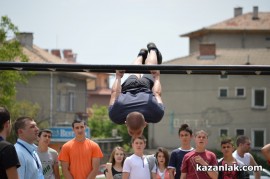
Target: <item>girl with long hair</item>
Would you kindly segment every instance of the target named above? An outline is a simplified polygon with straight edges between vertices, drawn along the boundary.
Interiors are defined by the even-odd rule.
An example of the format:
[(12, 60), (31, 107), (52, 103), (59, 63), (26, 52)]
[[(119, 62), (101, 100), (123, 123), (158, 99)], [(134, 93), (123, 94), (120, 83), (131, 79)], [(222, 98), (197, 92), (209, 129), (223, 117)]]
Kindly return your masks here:
[(118, 146), (114, 148), (110, 156), (109, 162), (106, 165), (106, 170), (104, 172), (106, 179), (122, 179), (122, 175), (123, 165), (126, 158), (125, 152), (123, 148)]

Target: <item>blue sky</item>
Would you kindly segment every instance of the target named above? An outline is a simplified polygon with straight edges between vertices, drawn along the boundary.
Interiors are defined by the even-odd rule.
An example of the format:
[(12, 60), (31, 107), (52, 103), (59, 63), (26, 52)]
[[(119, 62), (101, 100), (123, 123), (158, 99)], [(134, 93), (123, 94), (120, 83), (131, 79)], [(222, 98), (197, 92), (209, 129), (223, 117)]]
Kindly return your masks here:
[(188, 39), (178, 36), (190, 32), (232, 18), (235, 7), (243, 7), (243, 13), (251, 12), (254, 6), (258, 6), (260, 12), (270, 11), (270, 4), (268, 0), (100, 0), (96, 1), (92, 0), (48, 0), (44, 1), (32, 0), (0, 0), (0, 16), (7, 15), (18, 28), (22, 32), (34, 32), (34, 44), (42, 48), (51, 49), (71, 49), (78, 55), (77, 62), (85, 64), (130, 64), (137, 55), (140, 49), (146, 47), (147, 42), (155, 42), (162, 53), (165, 61), (188, 55)]

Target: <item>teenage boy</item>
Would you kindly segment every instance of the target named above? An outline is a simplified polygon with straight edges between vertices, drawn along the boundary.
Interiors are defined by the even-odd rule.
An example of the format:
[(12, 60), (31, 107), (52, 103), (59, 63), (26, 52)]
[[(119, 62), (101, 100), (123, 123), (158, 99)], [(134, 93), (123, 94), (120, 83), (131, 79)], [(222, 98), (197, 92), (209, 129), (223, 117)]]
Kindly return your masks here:
[(86, 128), (86, 122), (83, 120), (75, 119), (72, 124), (73, 131), (76, 137), (67, 142), (63, 145), (58, 158), (61, 162), (62, 169), (63, 173), (65, 179), (95, 179), (98, 172), (99, 167), (100, 163), (100, 159), (104, 156), (98, 144), (90, 139), (86, 138), (85, 132)]
[(180, 179), (181, 173), (180, 168), (181, 170), (182, 161), (184, 157), (184, 155), (193, 150), (195, 149), (192, 147), (191, 146), (192, 135), (192, 131), (190, 127), (186, 124), (182, 124), (178, 132), (179, 137), (181, 146), (178, 148), (173, 150), (170, 157), (169, 164), (168, 166), (170, 175), (170, 179)]
[[(244, 165), (242, 162), (236, 159), (232, 156), (234, 149), (233, 141), (230, 139), (223, 139), (221, 142), (221, 151), (223, 154), (223, 158), (219, 159), (218, 164), (220, 166), (238, 166), (240, 167)], [(220, 170), (219, 172), (218, 179), (225, 179), (229, 178), (238, 179), (244, 179), (245, 177), (245, 173), (244, 171), (240, 171), (234, 170), (235, 171), (230, 170), (226, 171), (222, 171)]]
[(213, 152), (206, 150), (206, 146), (208, 142), (208, 134), (203, 130), (201, 130), (195, 133), (195, 141), (196, 149), (186, 154), (184, 157), (181, 168), (181, 179), (217, 179), (218, 177), (218, 172), (216, 171), (209, 171), (211, 170), (205, 171), (200, 171), (200, 167), (207, 166), (217, 166), (217, 160), (215, 155)]
[(19, 177), (17, 170), (18, 167), (20, 167), (19, 159), (18, 158), (14, 145), (6, 141), (6, 137), (10, 135), (11, 129), (11, 124), (10, 115), (9, 111), (5, 108), (4, 107), (0, 107), (0, 178), (3, 179), (7, 179), (11, 178), (14, 179), (18, 179)]
[(147, 179), (151, 178), (152, 179), (156, 179), (156, 165), (151, 166), (150, 159), (149, 157), (144, 155), (144, 150), (146, 146), (146, 140), (144, 136), (139, 136), (132, 138), (132, 147), (134, 151), (134, 154), (129, 157), (127, 157), (124, 163), (122, 179)]
[(38, 136), (38, 147), (37, 152), (41, 161), (43, 169), (43, 174), (45, 179), (60, 179), (59, 169), (58, 158), (58, 152), (55, 150), (49, 147), (48, 147), (50, 143), (52, 134), (52, 131), (48, 129), (43, 129), (39, 131)]

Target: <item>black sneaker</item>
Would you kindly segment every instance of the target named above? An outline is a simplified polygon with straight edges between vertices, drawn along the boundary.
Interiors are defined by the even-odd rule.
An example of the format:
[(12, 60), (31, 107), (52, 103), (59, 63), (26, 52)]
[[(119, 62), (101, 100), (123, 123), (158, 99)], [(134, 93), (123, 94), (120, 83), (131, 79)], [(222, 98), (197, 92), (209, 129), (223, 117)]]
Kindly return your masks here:
[(138, 55), (138, 56), (142, 56), (143, 58), (142, 64), (145, 64), (145, 61), (147, 57), (148, 53), (147, 49), (141, 49)]
[(161, 64), (162, 62), (162, 56), (160, 52), (154, 43), (148, 43), (147, 46), (149, 52), (149, 54), (151, 50), (154, 50), (155, 51), (157, 56), (157, 60), (158, 64)]

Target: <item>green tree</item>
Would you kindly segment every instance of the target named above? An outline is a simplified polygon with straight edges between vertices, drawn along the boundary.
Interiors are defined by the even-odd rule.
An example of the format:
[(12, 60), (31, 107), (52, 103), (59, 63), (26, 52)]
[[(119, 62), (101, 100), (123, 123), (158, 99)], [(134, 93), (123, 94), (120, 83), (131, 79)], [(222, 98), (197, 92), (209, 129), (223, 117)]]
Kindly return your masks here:
[(92, 105), (93, 113), (91, 117), (89, 118), (88, 123), (89, 126), (91, 130), (91, 133), (92, 137), (97, 138), (101, 138), (112, 137), (112, 129), (117, 129), (118, 135), (119, 137), (120, 135), (123, 139), (123, 143), (125, 144), (129, 144), (130, 142), (130, 137), (128, 133), (127, 132), (126, 125), (118, 125), (114, 123), (109, 119), (108, 112), (108, 107), (106, 106), (104, 106)]
[(91, 130), (91, 136), (95, 138), (102, 138), (111, 137), (111, 129), (115, 128), (114, 127), (110, 120), (109, 120), (107, 107), (106, 106), (102, 106), (94, 105), (92, 107), (93, 113), (91, 117), (89, 118), (88, 123), (89, 126)]
[[(34, 119), (36, 119), (39, 111), (40, 111), (40, 106), (37, 104), (32, 104), (31, 102), (27, 101), (22, 101), (20, 102), (16, 102), (14, 105), (9, 111), (11, 115), (12, 121), (13, 121), (19, 117), (22, 116), (28, 116)], [(12, 130), (12, 132), (10, 136), (9, 136), (7, 140), (13, 143), (15, 143), (16, 139), (16, 135), (14, 130)], [(40, 125), (39, 126), (40, 128)]]
[[(0, 61), (12, 62), (16, 61), (27, 62), (28, 60), (27, 56), (23, 54), (23, 52), (22, 48), (20, 44), (17, 40), (14, 40), (18, 33), (19, 33), (18, 29), (11, 21), (7, 16), (3, 16), (1, 19), (0, 26)], [(0, 71), (0, 105), (5, 106), (10, 109), (14, 104), (16, 100), (16, 83), (19, 82), (26, 83), (29, 73), (24, 73), (17, 71)]]
[[(126, 125), (119, 125), (114, 123), (109, 119), (108, 112), (108, 108), (107, 106), (103, 106), (93, 105), (92, 108), (92, 114), (88, 121), (88, 125), (90, 128), (91, 132), (91, 136), (94, 138), (107, 138), (112, 137), (112, 129), (117, 129), (117, 135), (122, 137), (123, 141), (123, 146), (126, 152), (129, 152), (131, 148), (131, 138), (128, 133)], [(146, 127), (143, 134), (146, 138), (148, 135), (148, 127)]]
[[(13, 122), (17, 117), (22, 116), (29, 116), (35, 118), (37, 115), (40, 107), (36, 104), (32, 104), (29, 102), (24, 102), (26, 101), (20, 102), (16, 101), (16, 83), (27, 83), (27, 78), (34, 74), (30, 72), (8, 71), (0, 71), (0, 106), (4, 106), (10, 111)], [(13, 62), (17, 61), (22, 62), (28, 62), (28, 58), (23, 52), (23, 50), (20, 44), (16, 39), (19, 32), (18, 29), (11, 21), (7, 16), (2, 16), (0, 23), (0, 63), (5, 61), (6, 62)], [(9, 137), (10, 142), (14, 142), (15, 138), (14, 134)]]

